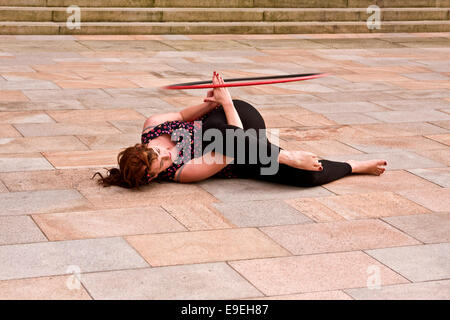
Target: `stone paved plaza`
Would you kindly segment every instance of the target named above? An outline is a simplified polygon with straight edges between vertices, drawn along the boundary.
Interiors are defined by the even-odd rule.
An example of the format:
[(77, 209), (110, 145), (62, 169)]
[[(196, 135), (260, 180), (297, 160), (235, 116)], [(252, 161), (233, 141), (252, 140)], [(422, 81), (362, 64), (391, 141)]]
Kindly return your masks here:
[[(0, 299), (381, 299), (450, 299), (450, 33), (408, 34), (331, 35), (101, 36), (0, 36)], [(215, 69), (226, 78), (294, 73), (328, 72), (330, 76), (314, 80), (284, 84), (231, 88), (232, 97), (248, 101), (257, 107), (283, 148), (311, 151), (330, 160), (385, 158), (389, 165), (384, 176), (353, 176), (319, 187), (305, 189), (242, 179), (211, 179), (193, 184), (155, 183), (136, 191), (115, 187), (103, 188), (90, 179), (94, 172), (115, 166), (118, 151), (140, 141), (140, 132), (146, 117), (200, 103), (207, 90), (166, 91), (158, 88), (167, 84), (209, 79)]]

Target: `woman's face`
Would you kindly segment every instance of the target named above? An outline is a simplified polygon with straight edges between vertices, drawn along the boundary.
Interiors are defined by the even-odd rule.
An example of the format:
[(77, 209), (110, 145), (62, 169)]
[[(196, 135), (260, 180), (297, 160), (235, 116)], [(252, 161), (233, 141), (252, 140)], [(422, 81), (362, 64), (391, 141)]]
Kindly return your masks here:
[(165, 170), (172, 165), (173, 161), (172, 158), (173, 156), (170, 150), (166, 148), (157, 146), (152, 146), (148, 148), (151, 149), (158, 155), (157, 159), (153, 160), (151, 163), (149, 172), (152, 177), (148, 180), (150, 181), (155, 178), (161, 172)]

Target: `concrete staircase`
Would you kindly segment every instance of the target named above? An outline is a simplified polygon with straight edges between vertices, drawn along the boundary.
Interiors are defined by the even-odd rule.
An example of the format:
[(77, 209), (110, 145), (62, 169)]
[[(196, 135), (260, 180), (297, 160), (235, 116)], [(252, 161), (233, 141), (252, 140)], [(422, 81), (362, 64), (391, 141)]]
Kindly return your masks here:
[[(450, 32), (450, 0), (0, 0), (0, 34), (229, 34), (338, 33), (403, 32)], [(368, 29), (366, 21), (370, 15), (366, 10), (371, 4), (381, 7), (381, 29)], [(73, 12), (66, 12), (67, 8), (74, 5), (80, 7), (81, 28), (69, 28), (66, 22)]]

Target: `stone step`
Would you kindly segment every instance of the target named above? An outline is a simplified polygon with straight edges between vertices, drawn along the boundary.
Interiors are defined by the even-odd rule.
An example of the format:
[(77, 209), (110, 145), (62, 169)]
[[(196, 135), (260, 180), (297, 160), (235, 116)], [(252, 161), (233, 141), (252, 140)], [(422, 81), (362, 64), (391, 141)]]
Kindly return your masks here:
[(41, 35), (48, 34), (129, 34), (252, 34), (283, 34), (288, 33), (292, 34), (333, 33), (367, 33), (374, 32), (378, 33), (405, 32), (450, 32), (450, 21), (391, 21), (382, 23), (381, 29), (369, 30), (365, 22), (201, 22), (197, 23), (177, 22), (103, 22), (85, 22), (80, 29), (68, 29), (65, 23), (57, 22), (0, 22), (0, 34), (18, 35), (22, 34), (37, 34)]
[[(88, 22), (258, 22), (284, 22), (329, 21), (366, 21), (369, 16), (364, 8), (305, 8), (301, 9), (295, 8), (285, 9), (263, 8), (241, 8), (237, 9), (231, 8), (81, 8), (81, 22)], [(65, 22), (71, 14), (67, 13), (65, 7), (0, 7), (0, 21), (6, 21)], [(409, 21), (432, 20), (448, 20), (450, 16), (450, 8), (387, 8), (382, 10), (381, 21)]]
[(72, 5), (76, 5), (80, 7), (205, 7), (214, 8), (218, 7), (241, 8), (261, 7), (286, 8), (343, 8), (347, 7), (356, 8), (366, 8), (371, 5), (377, 5), (380, 7), (392, 8), (401, 7), (450, 7), (450, 0), (94, 0), (0, 0), (0, 6), (17, 6), (58, 7), (67, 7)]

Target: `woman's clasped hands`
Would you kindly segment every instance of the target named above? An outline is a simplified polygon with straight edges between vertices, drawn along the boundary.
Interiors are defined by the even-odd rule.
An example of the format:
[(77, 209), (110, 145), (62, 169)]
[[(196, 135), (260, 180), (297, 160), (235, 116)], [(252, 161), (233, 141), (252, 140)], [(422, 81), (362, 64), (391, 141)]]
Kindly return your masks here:
[[(214, 103), (214, 104), (218, 105), (222, 105), (222, 106), (229, 103), (232, 103), (232, 99), (230, 94), (227, 88), (225, 87), (219, 87), (208, 91), (207, 96), (204, 100), (204, 102)], [(225, 83), (223, 79), (219, 74), (214, 71), (212, 81), (214, 85), (222, 84), (226, 84)]]

